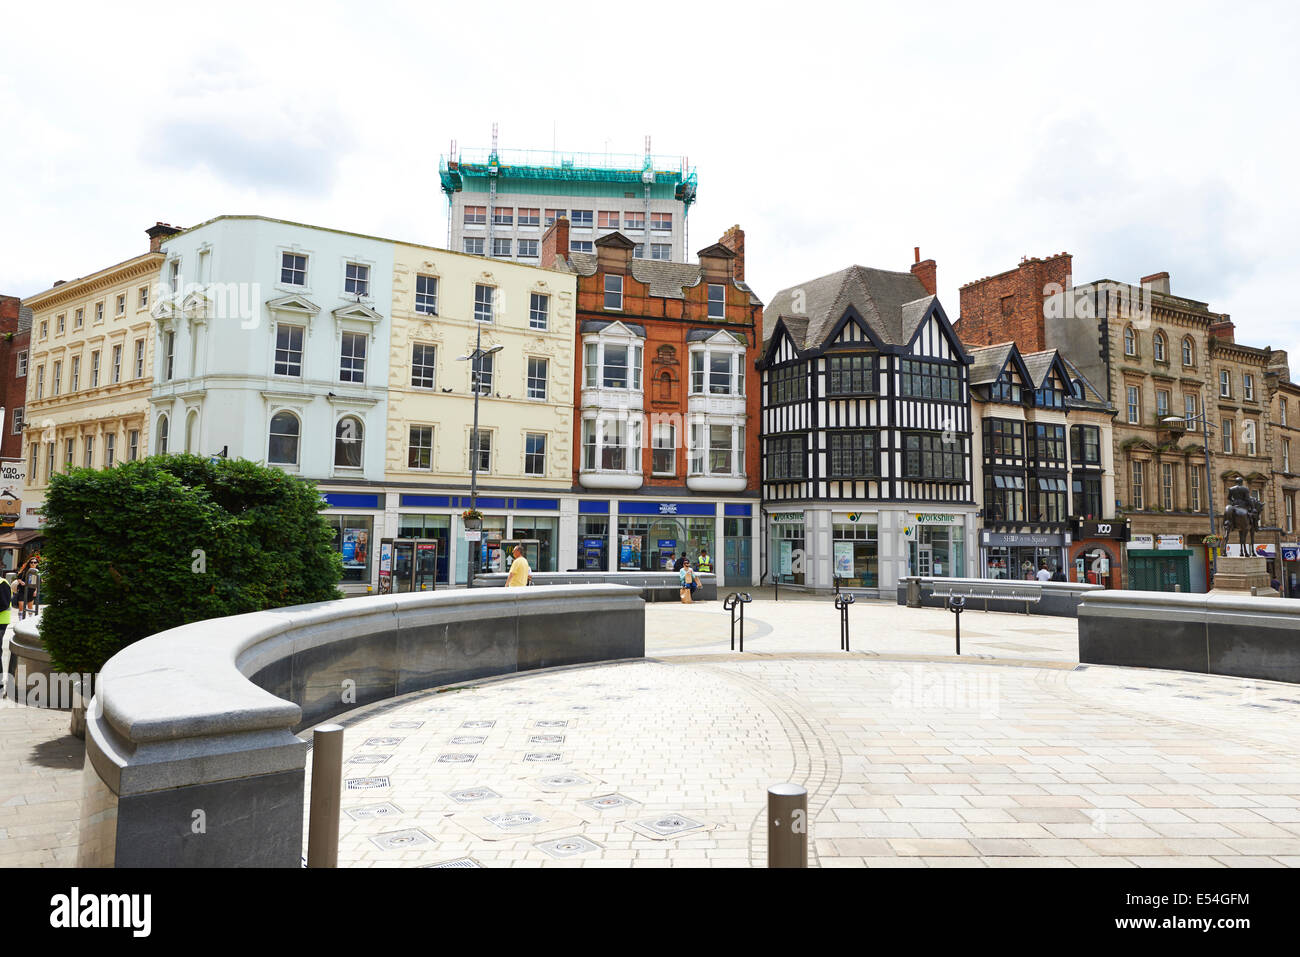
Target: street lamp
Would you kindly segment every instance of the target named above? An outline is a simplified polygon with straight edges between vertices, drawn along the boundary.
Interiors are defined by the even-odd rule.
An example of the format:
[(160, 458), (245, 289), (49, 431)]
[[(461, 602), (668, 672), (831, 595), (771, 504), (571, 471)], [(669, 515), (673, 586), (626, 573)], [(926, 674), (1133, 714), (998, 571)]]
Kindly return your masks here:
[[(478, 433), (481, 363), (481, 359), (502, 350), (503, 346), (498, 344), (485, 350), (481, 349), (481, 322), (477, 325), (475, 349), (469, 354), (458, 357), (460, 361), (472, 361), (472, 385), (474, 396), (473, 426), (471, 436), (471, 511), (475, 510), (477, 495), (477, 478), (480, 450)], [(480, 542), (474, 552), (474, 556), (468, 567), (467, 587), (472, 588), (482, 548), (480, 530)]]
[[(1168, 416), (1160, 420), (1171, 432), (1186, 434), (1188, 425), (1199, 421), (1202, 426), (1204, 455), (1206, 472), (1206, 488), (1208, 499), (1208, 516), (1210, 527), (1210, 534), (1217, 537), (1214, 508), (1213, 493), (1214, 480), (1211, 473), (1210, 443), (1209, 443), (1211, 427), (1205, 412), (1192, 416)], [(1210, 548), (1212, 580), (1217, 574), (1217, 547)]]

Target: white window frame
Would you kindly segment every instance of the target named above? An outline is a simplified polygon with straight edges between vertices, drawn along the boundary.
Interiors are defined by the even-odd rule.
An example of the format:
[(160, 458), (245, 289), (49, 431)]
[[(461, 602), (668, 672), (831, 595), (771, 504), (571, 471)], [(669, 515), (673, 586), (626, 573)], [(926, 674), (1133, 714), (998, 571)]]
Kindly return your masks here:
[[(439, 277), (427, 274), (417, 274), (416, 279), (413, 311), (419, 315), (438, 316), (438, 305)], [(420, 284), (422, 280), (432, 283), (432, 292), (420, 292)]]
[[(308, 288), (308, 282), (310, 263), (310, 257), (308, 253), (291, 249), (281, 249), (280, 279), (278, 284), (286, 288), (300, 290)], [(302, 275), (302, 282), (295, 282), (291, 279), (285, 280), (286, 265), (285, 263), (286, 257), (294, 257), (295, 263), (287, 270), (292, 278), (300, 271)], [(296, 260), (300, 258), (303, 260), (301, 271), (297, 267)]]
[(495, 319), (495, 291), (496, 287), (488, 284), (476, 283), (475, 288), (473, 309), (475, 322), (493, 323)]
[[(266, 460), (268, 465), (278, 467), (298, 467), (300, 463), (304, 434), (302, 415), (293, 410), (282, 408), (273, 411), (268, 422)], [(293, 461), (273, 461), (270, 457), (271, 439), (274, 434), (271, 430), (275, 420), (280, 415), (288, 415), (297, 423), (298, 429), (294, 448), (295, 454)]]
[[(624, 276), (606, 273), (603, 279), (603, 295), (602, 306), (605, 311), (622, 311), (624, 302)], [(610, 296), (617, 296), (617, 305), (610, 306)], [(611, 290), (611, 280), (616, 284), (616, 288)]]
[[(541, 432), (524, 432), (524, 455), (523, 471), (525, 475), (535, 477), (544, 477), (546, 473), (547, 439), (547, 433)], [(529, 439), (540, 438), (541, 442), (541, 452), (529, 452)], [(540, 455), (540, 468), (536, 470), (530, 469), (530, 458), (535, 462)]]
[[(306, 326), (300, 323), (276, 322), (272, 345), (272, 374), (277, 377), (299, 379), (303, 377), (305, 361), (306, 333)], [(281, 350), (279, 343), (279, 333), (282, 329), (286, 330), (291, 345), (293, 336), (292, 330), (298, 330), (301, 334), (301, 339), (297, 354), (297, 372), (281, 372), (277, 370), (281, 363), (277, 355)], [(286, 358), (283, 364), (287, 370), (292, 367), (294, 363), (289, 357), (294, 353), (290, 345), (285, 347)]]
[[(343, 290), (345, 295), (367, 299), (371, 297), (371, 264), (354, 260), (345, 261)], [(357, 275), (348, 275), (355, 270)], [(355, 287), (349, 290), (349, 285)]]
[[(546, 332), (549, 328), (549, 316), (550, 294), (530, 292), (529, 329)], [(541, 304), (540, 310), (538, 306), (539, 300)]]
[[(415, 342), (412, 344), (411, 361), (411, 388), (433, 391), (437, 388), (437, 343)], [(422, 362), (417, 365), (416, 358), (416, 348), (426, 350), (433, 350), (432, 362)], [(416, 383), (417, 368), (430, 370), (429, 381), (427, 385), (422, 382)]]
[[(643, 382), (644, 340), (636, 336), (605, 335), (605, 330), (601, 333), (584, 337), (583, 344), (584, 367), (583, 372), (584, 389), (598, 389), (625, 392), (643, 392)], [(606, 368), (606, 346), (624, 346), (628, 347), (627, 386), (607, 385), (605, 372)], [(586, 361), (588, 346), (594, 346), (596, 350), (596, 361), (594, 367)], [(593, 384), (590, 380), (590, 371), (595, 368), (596, 380)]]
[[(717, 283), (709, 283), (706, 291), (707, 299), (707, 319), (725, 320), (726, 306), (726, 291), (725, 284)], [(714, 297), (715, 289), (721, 298), (715, 303)], [(715, 304), (718, 308), (715, 313)]]
[[(366, 381), (369, 339), (368, 333), (345, 329), (340, 332), (339, 337), (340, 355), (339, 353), (338, 382), (350, 385), (364, 385)], [(361, 354), (347, 354), (346, 349), (350, 341), (354, 346), (360, 342)], [(350, 360), (353, 368), (344, 367)]]
[[(526, 356), (526, 398), (531, 401), (538, 401), (545, 402), (549, 395), (549, 361), (546, 357)], [(542, 376), (538, 379), (533, 373), (534, 363), (541, 363)], [(534, 381), (540, 381), (540, 395), (534, 393)]]
[[(434, 439), (436, 428), (433, 424), (421, 423), (409, 423), (407, 433), (408, 440), (407, 449), (407, 469), (411, 471), (429, 472), (433, 471), (434, 451)], [(414, 433), (416, 429), (423, 430), (428, 429), (428, 466), (411, 465), (411, 452), (418, 450), (423, 452), (426, 446), (414, 444)]]

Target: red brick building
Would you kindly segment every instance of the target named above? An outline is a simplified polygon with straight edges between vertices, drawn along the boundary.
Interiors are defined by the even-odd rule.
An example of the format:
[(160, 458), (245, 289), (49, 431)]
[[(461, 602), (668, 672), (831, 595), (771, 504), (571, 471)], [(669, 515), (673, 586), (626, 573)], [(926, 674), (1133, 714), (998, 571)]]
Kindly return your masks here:
[(22, 453), (22, 432), (25, 420), (25, 408), (32, 313), (16, 297), (0, 296), (0, 408), (4, 409), (0, 421), (0, 571), (13, 570), (35, 546), (34, 540), (39, 534), (33, 529), (15, 529), (16, 524), (35, 525), (35, 518), (24, 521), (22, 500), (25, 471)]
[(1013, 341), (1023, 354), (1048, 349), (1044, 327), (1044, 290), (1053, 285), (1058, 293), (1071, 285), (1072, 255), (1066, 252), (1043, 258), (1024, 258), (1016, 268), (963, 285), (960, 290), (960, 317), (953, 328), (966, 346), (977, 347)]
[(700, 251), (695, 264), (633, 258), (634, 242), (616, 231), (595, 241), (593, 254), (570, 251), (568, 219), (560, 219), (548, 230), (542, 242), (541, 265), (577, 274), (576, 404), (573, 475), (579, 496), (579, 566), (585, 569), (659, 570), (672, 567), (683, 554), (719, 574), (721, 584), (747, 585), (756, 582), (759, 480), (758, 418), (760, 399), (755, 363), (760, 347), (762, 303), (744, 281), (744, 232), (733, 226), (718, 243)]

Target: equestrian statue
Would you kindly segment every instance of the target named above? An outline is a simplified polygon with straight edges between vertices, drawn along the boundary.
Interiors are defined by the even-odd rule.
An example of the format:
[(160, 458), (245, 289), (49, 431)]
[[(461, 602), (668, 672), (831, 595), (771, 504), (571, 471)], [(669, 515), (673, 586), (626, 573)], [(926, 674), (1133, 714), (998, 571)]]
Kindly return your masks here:
[[(1228, 491), (1228, 503), (1224, 510), (1222, 522), (1225, 543), (1233, 530), (1238, 531), (1243, 555), (1247, 557), (1255, 556), (1254, 535), (1259, 526), (1263, 508), (1261, 501), (1251, 494), (1250, 489), (1239, 480)], [(1247, 548), (1247, 539), (1249, 535), (1249, 548)]]

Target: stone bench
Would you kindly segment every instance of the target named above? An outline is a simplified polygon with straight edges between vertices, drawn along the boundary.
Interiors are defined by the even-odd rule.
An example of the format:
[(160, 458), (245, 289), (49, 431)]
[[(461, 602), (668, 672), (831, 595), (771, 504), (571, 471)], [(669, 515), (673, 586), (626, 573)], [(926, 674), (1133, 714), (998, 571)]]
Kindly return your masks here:
[(122, 650), (104, 666), (86, 716), (86, 768), (79, 866), (300, 867), (302, 847), (306, 743), (295, 732), (356, 707), (406, 693), (484, 677), (566, 665), (644, 657), (644, 603), (635, 589), (608, 584), (543, 588), (455, 590), (348, 599), (197, 622), (146, 638)]
[(934, 595), (935, 586), (941, 583), (941, 590), (953, 587), (976, 590), (994, 588), (1023, 586), (1039, 591), (1039, 600), (1026, 603), (1025, 599), (1010, 597), (968, 599), (966, 609), (1024, 613), (1060, 617), (1076, 617), (1079, 604), (1083, 596), (1105, 591), (1104, 586), (1085, 583), (1021, 581), (1010, 579), (994, 579), (907, 576), (899, 580), (897, 591), (897, 605), (908, 605), (908, 582), (919, 582), (921, 607), (946, 607), (947, 597)]

